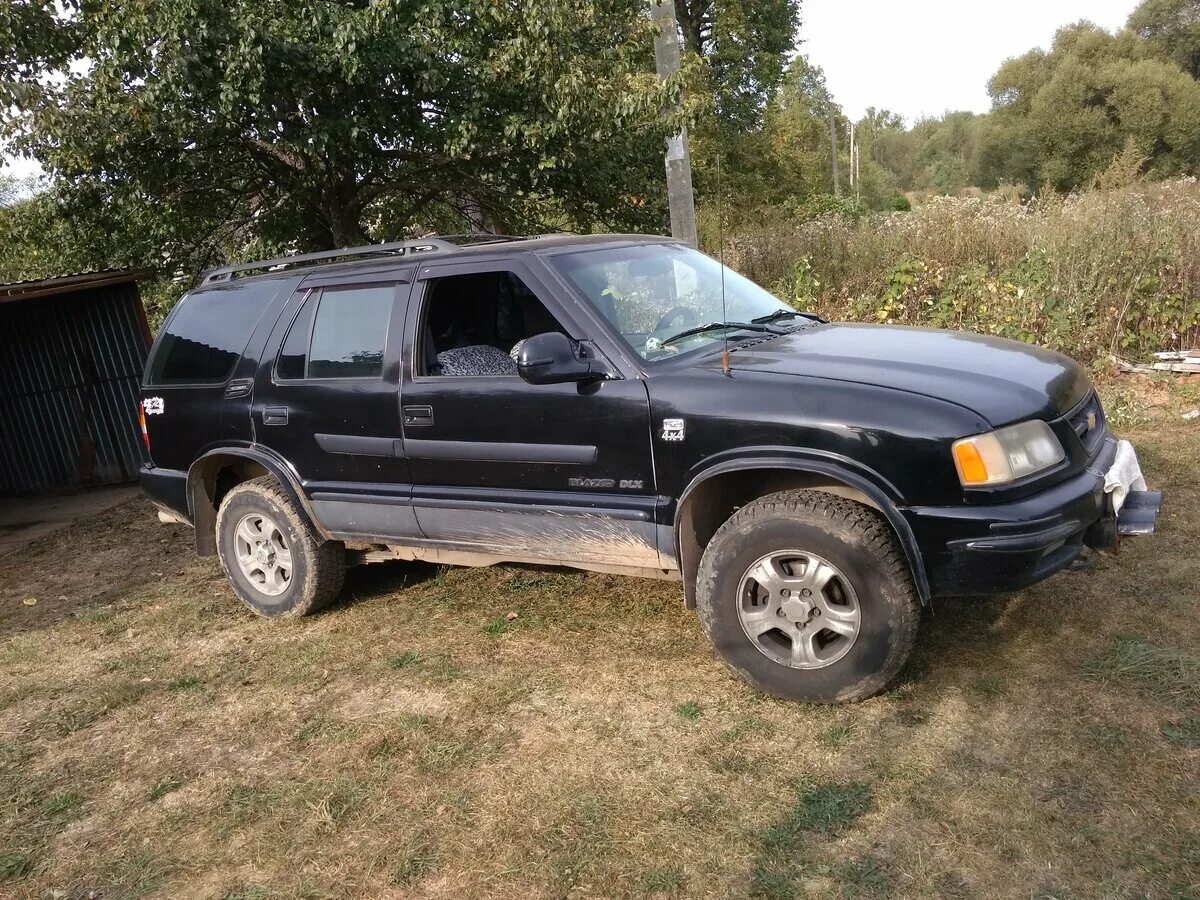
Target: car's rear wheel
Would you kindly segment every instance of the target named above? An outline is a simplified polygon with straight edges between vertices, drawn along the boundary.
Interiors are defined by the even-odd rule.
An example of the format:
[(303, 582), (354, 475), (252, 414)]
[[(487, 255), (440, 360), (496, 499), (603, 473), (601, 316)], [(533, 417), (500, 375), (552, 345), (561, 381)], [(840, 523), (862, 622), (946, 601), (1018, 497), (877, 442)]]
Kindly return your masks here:
[(840, 497), (812, 490), (771, 494), (743, 507), (720, 528), (705, 550), (697, 577), (697, 603), (703, 627), (726, 662), (759, 689), (784, 698), (830, 703), (864, 699), (886, 688), (898, 674), (912, 650), (920, 617), (919, 603), (905, 558), (887, 523), (873, 509)]
[(218, 553), (227, 576), (236, 593), (251, 610), (264, 617), (298, 617), (315, 611), (334, 598), (341, 589), (345, 573), (345, 553), (342, 544), (320, 540), (303, 516), (273, 478), (265, 477), (244, 482), (231, 489), (222, 500), (216, 523)]

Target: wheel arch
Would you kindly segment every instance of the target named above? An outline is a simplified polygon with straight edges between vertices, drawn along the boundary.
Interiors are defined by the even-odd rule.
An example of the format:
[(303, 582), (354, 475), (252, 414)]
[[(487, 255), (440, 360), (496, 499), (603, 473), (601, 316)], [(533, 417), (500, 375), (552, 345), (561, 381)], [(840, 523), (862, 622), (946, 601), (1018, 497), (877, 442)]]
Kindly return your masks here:
[(765, 495), (785, 490), (806, 489), (819, 490), (859, 502), (878, 511), (894, 533), (902, 548), (922, 604), (929, 603), (930, 589), (920, 549), (910, 527), (897, 507), (898, 492), (884, 480), (836, 460), (791, 457), (770, 455), (746, 457), (717, 463), (702, 471), (690, 482), (678, 501), (674, 525), (674, 549), (684, 584), (686, 606), (695, 607), (696, 575), (702, 554), (718, 528), (737, 509)]
[(272, 476), (302, 512), (317, 533), (327, 540), (329, 536), (314, 515), (311, 506), (301, 488), (299, 478), (285, 461), (258, 447), (227, 446), (210, 449), (196, 460), (189, 469), (187, 479), (187, 500), (194, 527), (197, 553), (202, 556), (211, 556), (216, 554), (216, 516), (222, 498), (228, 490), (240, 483), (262, 476)]

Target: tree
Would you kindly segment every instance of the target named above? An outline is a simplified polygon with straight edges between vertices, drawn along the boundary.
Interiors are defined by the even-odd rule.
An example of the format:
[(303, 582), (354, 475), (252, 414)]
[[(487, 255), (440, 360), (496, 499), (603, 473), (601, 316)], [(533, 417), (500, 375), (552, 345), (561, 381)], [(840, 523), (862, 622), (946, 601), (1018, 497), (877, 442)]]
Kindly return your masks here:
[(4, 132), (25, 152), (39, 160), (80, 215), (99, 215), (141, 243), (143, 256), (153, 259), (164, 246), (172, 256), (211, 265), (218, 257), (284, 249), (321, 249), (402, 236), (416, 227), (463, 231), (476, 224), (528, 231), (563, 224), (659, 228), (663, 223), (661, 146), (676, 124), (662, 114), (679, 94), (679, 80), (660, 85), (654, 74), (649, 19), (625, 0), (573, 4), (536, 0), (513, 4), (468, 0), (451, 5), (435, 0), (184, 0), (107, 3), (73, 0), (64, 17), (50, 1), (11, 5), (0, 31), (4, 87)]
[(799, 25), (800, 0), (675, 0), (676, 13), (686, 50), (701, 57), (706, 63), (718, 115), (723, 124), (737, 131), (760, 126), (763, 114), (781, 81), (788, 55), (794, 49)]
[(1159, 49), (1193, 78), (1200, 79), (1200, 0), (1144, 0), (1131, 15), (1127, 26), (1142, 38)]
[(1195, 171), (1200, 164), (1200, 131), (1194, 126), (1200, 116), (1200, 84), (1129, 30), (1113, 36), (1088, 22), (1059, 30), (1049, 53), (1036, 51), (1006, 62), (988, 84), (995, 105), (980, 148), (980, 182), (987, 188), (1001, 181), (1022, 181), (1033, 187), (1046, 183), (1061, 191), (1084, 186), (1132, 141), (1149, 161), (1150, 173), (1162, 177)]

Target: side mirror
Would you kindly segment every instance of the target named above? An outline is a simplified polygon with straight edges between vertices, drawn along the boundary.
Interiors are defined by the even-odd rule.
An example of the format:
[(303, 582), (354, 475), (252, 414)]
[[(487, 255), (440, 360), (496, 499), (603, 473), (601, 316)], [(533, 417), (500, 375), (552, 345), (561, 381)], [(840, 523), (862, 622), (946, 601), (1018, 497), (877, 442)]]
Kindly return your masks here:
[(547, 332), (526, 339), (518, 354), (518, 372), (523, 379), (532, 384), (550, 384), (591, 381), (606, 377), (607, 373), (596, 361), (580, 358), (567, 336), (558, 332)]

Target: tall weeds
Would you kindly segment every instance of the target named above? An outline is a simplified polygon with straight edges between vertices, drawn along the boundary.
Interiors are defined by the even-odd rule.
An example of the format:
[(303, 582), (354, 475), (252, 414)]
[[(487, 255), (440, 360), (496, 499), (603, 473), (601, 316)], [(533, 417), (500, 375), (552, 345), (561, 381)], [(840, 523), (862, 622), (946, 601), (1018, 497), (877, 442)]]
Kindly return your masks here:
[(1027, 204), (1003, 198), (936, 198), (907, 213), (895, 213), (854, 220), (832, 215), (788, 226), (744, 231), (729, 241), (726, 261), (795, 304), (837, 318), (964, 329), (1036, 342), (1090, 363), (1113, 353), (1138, 358), (1159, 349), (1200, 346), (1200, 181), (1189, 178), (1157, 183), (1137, 183), (1070, 196), (1049, 195)]

